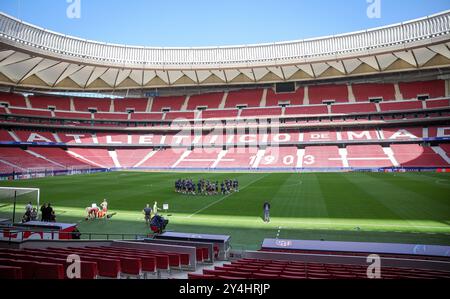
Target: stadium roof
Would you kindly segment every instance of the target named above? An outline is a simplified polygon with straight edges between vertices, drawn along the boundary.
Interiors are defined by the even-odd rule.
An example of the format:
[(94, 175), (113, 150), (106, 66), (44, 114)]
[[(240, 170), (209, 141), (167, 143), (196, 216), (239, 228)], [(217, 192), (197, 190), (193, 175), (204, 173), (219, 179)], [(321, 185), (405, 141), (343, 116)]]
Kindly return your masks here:
[(445, 11), (434, 15), (410, 21), (372, 29), (344, 34), (311, 39), (267, 44), (194, 48), (171, 48), (141, 47), (103, 43), (73, 37), (54, 32), (23, 22), (0, 12), (0, 85), (34, 88), (70, 90), (104, 90), (158, 88), (180, 86), (247, 84), (311, 80), (329, 78), (336, 78), (422, 69), (450, 67), (450, 11)]

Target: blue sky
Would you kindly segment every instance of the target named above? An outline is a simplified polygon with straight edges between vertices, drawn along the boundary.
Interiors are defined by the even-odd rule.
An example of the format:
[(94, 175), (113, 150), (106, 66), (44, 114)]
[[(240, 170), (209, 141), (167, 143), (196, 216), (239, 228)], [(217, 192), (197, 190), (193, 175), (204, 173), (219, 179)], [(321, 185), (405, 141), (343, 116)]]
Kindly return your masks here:
[[(93, 40), (122, 44), (156, 46), (203, 46), (249, 44), (300, 39), (348, 32), (380, 26), (429, 15), (450, 8), (450, 0), (293, 0), (157, 0), (0, 0), (0, 11), (48, 29), (70, 35)], [(381, 18), (368, 18), (366, 11), (369, 5), (368, 1), (381, 1)], [(81, 19), (67, 18), (66, 11), (71, 1), (80, 1)]]

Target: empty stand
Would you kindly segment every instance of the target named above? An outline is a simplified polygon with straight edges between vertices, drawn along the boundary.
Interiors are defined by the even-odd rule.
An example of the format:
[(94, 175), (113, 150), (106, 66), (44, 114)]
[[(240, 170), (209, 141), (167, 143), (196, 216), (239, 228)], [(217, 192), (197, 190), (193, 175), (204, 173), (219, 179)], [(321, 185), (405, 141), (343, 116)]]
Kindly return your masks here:
[[(177, 118), (194, 119), (197, 107), (204, 107), (208, 108), (200, 114), (204, 119), (215, 118), (235, 118), (239, 114), (244, 117), (253, 117), (276, 116), (281, 115), (281, 109), (265, 110), (259, 107), (262, 99), (263, 89), (248, 89), (229, 92), (225, 105), (228, 109), (218, 110), (225, 93), (221, 92), (199, 94), (190, 96), (188, 102), (186, 96), (155, 97), (152, 102), (152, 113), (145, 113), (150, 100), (143, 98), (139, 99), (129, 98), (112, 100), (107, 98), (73, 98), (75, 111), (70, 111), (70, 97), (47, 96), (41, 95), (28, 97), (33, 108), (27, 110), (25, 100), (22, 95), (4, 93), (0, 94), (0, 98), (6, 99), (15, 105), (10, 110), (12, 115), (53, 118), (52, 114), (47, 108), (52, 107), (56, 108), (54, 114), (57, 119), (75, 120), (92, 119), (92, 114), (87, 112), (89, 108), (98, 109), (94, 116), (98, 120), (119, 120), (153, 121), (162, 120), (163, 116), (162, 109), (166, 108), (171, 111), (165, 114), (164, 120), (170, 121)], [(324, 100), (334, 100), (338, 103), (330, 106), (331, 112), (335, 114), (368, 113), (377, 113), (376, 105), (372, 103), (358, 103), (338, 104), (348, 102), (348, 92), (347, 85), (336, 85), (329, 84), (308, 86), (309, 105), (301, 106), (304, 96), (304, 88), (300, 88), (291, 93), (275, 93), (272, 88), (267, 89), (266, 106), (271, 107), (286, 104), (285, 115), (307, 115), (328, 114), (328, 106), (322, 105)], [(395, 101), (395, 94), (394, 83), (366, 83), (352, 85), (353, 92), (357, 102), (365, 102), (373, 98), (382, 98), (380, 105), (381, 112), (418, 110), (422, 109), (422, 101)], [(405, 98), (410, 99), (426, 94), (432, 98), (444, 96), (445, 92), (445, 85), (443, 79), (433, 81), (400, 83)], [(450, 106), (449, 99), (431, 99), (426, 101), (426, 107), (431, 109), (446, 108)], [(240, 112), (234, 108), (240, 105), (250, 107)], [(98, 126), (113, 126), (113, 124), (92, 124)], [(180, 111), (185, 103), (187, 111)], [(1, 108), (0, 113), (6, 114), (6, 110)], [(135, 112), (128, 115), (129, 110)], [(114, 112), (109, 111), (114, 106)], [(73, 123), (71, 125), (85, 125)]]
[(165, 120), (177, 120), (175, 119), (184, 120), (188, 119), (190, 120), (195, 118), (195, 113), (193, 112), (168, 112), (167, 114), (166, 112)]
[(80, 160), (76, 159), (65, 151), (65, 150), (58, 148), (31, 147), (30, 146), (29, 150), (40, 155), (60, 164), (67, 168), (73, 167), (74, 168), (81, 168), (92, 167), (92, 165)]
[(450, 165), (444, 161), (442, 157), (437, 154), (429, 147), (423, 146), (416, 144), (393, 144), (390, 146), (394, 153), (394, 155), (399, 164), (404, 167), (449, 167)]
[(134, 167), (148, 155), (152, 150), (150, 149), (116, 149), (117, 157), (119, 162), (122, 167)]
[(245, 90), (233, 91), (229, 92), (228, 96), (226, 101), (225, 108), (234, 108), (240, 105), (245, 105), (248, 107), (259, 107), (260, 105), (261, 100), (263, 92), (263, 90), (261, 89), (248, 89), (250, 90)]
[(273, 89), (269, 88), (267, 92), (266, 101), (266, 106), (279, 106), (279, 105), (288, 103), (290, 105), (301, 105), (303, 104), (304, 94), (304, 89), (305, 88), (301, 87), (294, 92), (290, 93), (275, 93)]
[(101, 132), (97, 133), (96, 134), (97, 139), (100, 144), (127, 144), (129, 140), (129, 134), (125, 133), (117, 133), (113, 132), (107, 133), (99, 133)]
[(95, 113), (94, 116), (95, 119), (102, 120), (127, 120), (128, 118), (128, 114), (126, 113)]
[(177, 167), (182, 168), (211, 168), (214, 163), (217, 159), (221, 149), (211, 148), (196, 148), (187, 156), (177, 164)]
[[(169, 268), (174, 268), (179, 269), (184, 266), (188, 266), (190, 261), (189, 254), (185, 253), (177, 252), (169, 252), (157, 250), (147, 249), (129, 248), (123, 247), (105, 246), (100, 247), (95, 250), (101, 251), (112, 252), (118, 254), (137, 254), (142, 255), (153, 256), (157, 257), (156, 262), (158, 268), (158, 260), (163, 261), (163, 260), (168, 261)], [(89, 247), (89, 250), (92, 250), (92, 247)], [(164, 268), (166, 268), (164, 264)]]
[(21, 269), (21, 275), (23, 279), (64, 279), (64, 267), (62, 264), (56, 263), (38, 262), (27, 259), (20, 259), (24, 256), (9, 256), (12, 258), (0, 258), (0, 265), (10, 267), (16, 267)]
[[(66, 258), (70, 254), (76, 254), (81, 257), (81, 279), (91, 279), (99, 277), (111, 278), (128, 277), (145, 277), (149, 274), (158, 274), (162, 271), (168, 272), (172, 269), (179, 269), (190, 266), (190, 255), (186, 253), (173, 251), (169, 252), (157, 250), (122, 247), (106, 246), (89, 246), (87, 247), (70, 247), (62, 248), (51, 247), (44, 249), (30, 248), (18, 250), (19, 249), (0, 249), (0, 277), (11, 278), (25, 278), (29, 279), (36, 278), (59, 279), (65, 278), (66, 269), (69, 265)], [(20, 269), (13, 269), (10, 267), (16, 267)]]
[(322, 114), (328, 114), (327, 106), (325, 105), (317, 105), (315, 106), (306, 106), (290, 107), (286, 107), (285, 114), (286, 115), (301, 115)]
[(236, 109), (227, 109), (225, 110), (208, 110), (202, 111), (200, 115), (202, 119), (223, 118), (233, 118), (237, 117), (238, 113), (238, 110)]
[[(81, 258), (81, 279), (93, 279), (99, 276), (113, 278), (117, 278), (120, 273), (120, 260), (107, 257), (102, 257), (95, 255), (81, 255), (80, 252), (76, 252), (57, 248), (53, 249), (49, 248), (45, 249), (32, 249), (15, 250), (11, 249), (0, 249), (0, 256), (7, 257), (12, 260), (23, 260), (24, 262), (23, 266), (24, 278), (37, 278), (35, 272), (36, 264), (43, 262), (57, 264), (64, 268), (68, 267), (67, 258), (69, 254), (77, 253)], [(45, 274), (48, 278), (64, 278), (64, 270), (62, 277), (57, 269), (45, 269), (49, 272)]]
[(398, 102), (380, 103), (381, 112), (382, 111), (397, 111), (414, 110), (418, 110), (422, 109), (422, 102), (418, 101), (402, 101)]
[(183, 149), (162, 149), (164, 150), (159, 150), (150, 158), (141, 165), (141, 167), (145, 167), (168, 168), (172, 167), (173, 164), (175, 164), (185, 150)]
[(163, 115), (162, 113), (132, 113), (131, 116), (131, 120), (135, 120), (140, 121), (138, 120), (144, 121), (161, 120)]
[(70, 111), (70, 98), (68, 97), (43, 96), (28, 96), (29, 100), (31, 104), (32, 108), (44, 109), (48, 109), (51, 107), (55, 108), (57, 110), (63, 110)]
[(155, 97), (153, 100), (152, 110), (150, 111), (157, 112), (161, 112), (163, 108), (167, 108), (173, 111), (177, 111), (181, 110), (181, 108), (184, 102), (186, 97), (184, 96), (170, 96), (165, 97)]
[(29, 153), (19, 148), (6, 148), (0, 147), (0, 159), (7, 162), (11, 165), (17, 166), (18, 170), (29, 169), (49, 169), (47, 170), (56, 169), (62, 169), (62, 167), (52, 163), (44, 159), (36, 157)]
[(333, 100), (336, 102), (348, 102), (348, 90), (346, 85), (319, 85), (315, 86), (309, 86), (309, 104), (322, 104), (324, 100)]
[(338, 114), (342, 113), (346, 114), (355, 113), (368, 113), (377, 112), (376, 105), (373, 103), (354, 103), (352, 104), (337, 104), (331, 105), (331, 112), (334, 113)]
[[(354, 265), (335, 263), (321, 263), (290, 261), (247, 259), (240, 259), (230, 263), (226, 263), (221, 266), (215, 266), (214, 269), (204, 269), (202, 274), (198, 274), (188, 273), (188, 279), (367, 279), (367, 266), (363, 265)], [(381, 267), (381, 279), (396, 279), (405, 278), (412, 279), (435, 278), (450, 278), (450, 271), (414, 269), (407, 268)]]
[(352, 87), (353, 93), (356, 101), (368, 101), (372, 98), (382, 98), (384, 101), (395, 100), (395, 91), (394, 84), (386, 83), (387, 84), (381, 83), (363, 83), (361, 84), (353, 84)]
[(428, 129), (428, 137), (450, 137), (450, 126), (429, 126)]
[(264, 155), (259, 163), (258, 167), (261, 168), (292, 168), (296, 167), (297, 163), (297, 147), (268, 147), (265, 152)]
[(59, 132), (58, 135), (61, 141), (61, 142), (69, 144), (94, 144), (94, 139), (92, 135), (88, 133), (79, 133)]
[(282, 110), (281, 108), (245, 108), (247, 109), (243, 109), (240, 116), (242, 117), (257, 116), (275, 116), (273, 117), (281, 116)]
[(22, 94), (10, 93), (0, 92), (0, 103), (6, 103), (10, 106), (16, 107), (20, 107), (27, 108), (25, 99)]
[(22, 269), (21, 267), (7, 266), (1, 266), (0, 264), (0, 279), (22, 279)]
[(204, 94), (192, 95), (190, 96), (187, 108), (189, 110), (196, 110), (198, 106), (199, 107), (206, 107), (209, 109), (215, 109), (219, 108), (219, 106), (222, 100), (224, 94), (223, 92), (219, 92), (217, 93), (208, 93)]
[(450, 144), (441, 144), (440, 146), (449, 157), (450, 155)]
[(416, 140), (414, 139), (422, 138), (423, 134), (423, 132), (422, 128), (414, 127), (404, 127), (402, 128), (383, 128), (381, 131), (384, 138), (384, 139), (401, 140)]
[(340, 168), (344, 166), (344, 165), (339, 154), (339, 150), (337, 146), (307, 146), (305, 149), (304, 154), (300, 157), (299, 166), (306, 168), (318, 168), (322, 167), (327, 168)]
[(138, 98), (134, 99), (130, 98), (126, 98), (122, 99), (115, 99), (114, 102), (114, 111), (117, 112), (129, 112), (127, 111), (132, 110), (135, 112), (145, 112), (147, 108), (148, 100), (147, 98)]
[(408, 82), (403, 82), (399, 83), (400, 91), (404, 99), (412, 99), (416, 98), (421, 95), (427, 95), (431, 98), (445, 97), (445, 80), (435, 80), (433, 81)]
[(217, 165), (217, 168), (242, 168), (246, 169), (251, 168), (255, 160), (256, 155), (259, 149), (255, 148), (245, 148), (241, 147), (239, 148), (232, 148), (227, 150), (226, 154), (220, 161)]
[(383, 148), (379, 145), (349, 145), (346, 147), (347, 153), (346, 159), (349, 167), (390, 167), (394, 166), (390, 159), (383, 150)]
[[(430, 126), (427, 130), (421, 127), (387, 127), (378, 130), (374, 129), (360, 130), (350, 129), (344, 130), (296, 131), (280, 133), (243, 134), (231, 134), (205, 133), (201, 135), (193, 135), (189, 132), (173, 134), (145, 134), (112, 132), (84, 133), (25, 131), (17, 130), (13, 132), (20, 141), (37, 144), (28, 148), (29, 152), (13, 147), (2, 148), (3, 154), (0, 158), (0, 168), (6, 171), (16, 168), (22, 169), (33, 168), (102, 167), (205, 168), (249, 168), (261, 167), (265, 168), (296, 167), (302, 168), (339, 167), (384, 167), (403, 166), (396, 163), (395, 156), (377, 144), (351, 145), (339, 149), (326, 143), (351, 141), (364, 142), (372, 142), (378, 140), (389, 140), (393, 142), (419, 142), (424, 135), (431, 138), (449, 136), (450, 128), (441, 126)], [(409, 147), (412, 154), (408, 156), (402, 151), (402, 161), (411, 161), (410, 157), (418, 157), (422, 153), (416, 149), (427, 150), (425, 157), (435, 158), (441, 161), (428, 166), (442, 167), (446, 166), (438, 154), (430, 149), (419, 147), (414, 144), (403, 144), (405, 153)], [(71, 145), (87, 145), (108, 146), (110, 150), (95, 148), (71, 148), (67, 151), (56, 147), (37, 147), (38, 144), (46, 146), (57, 141)], [(112, 148), (118, 146), (160, 146), (162, 143), (172, 148), (154, 151), (150, 148), (135, 149), (131, 148)], [(13, 136), (7, 130), (1, 130), (0, 142), (15, 142)], [(298, 142), (324, 144), (324, 146), (308, 146), (298, 152), (293, 144)], [(233, 144), (239, 147), (226, 150), (221, 149), (223, 144)], [(426, 167), (426, 163), (422, 162), (414, 166)], [(265, 149), (256, 147), (259, 144), (269, 146)], [(201, 148), (212, 145), (221, 146), (217, 148)], [(191, 145), (194, 149), (187, 149)], [(281, 145), (278, 149), (277, 144)]]
[[(115, 165), (111, 157), (106, 149), (81, 148), (70, 148), (69, 151), (76, 154), (81, 157), (82, 161), (92, 165), (104, 168), (108, 168), (115, 167)], [(79, 158), (77, 157), (75, 156), (75, 158)], [(89, 162), (94, 162), (92, 163)]]
[(25, 169), (18, 168), (17, 166), (12, 165), (7, 162), (3, 161), (1, 157), (0, 159), (0, 173), (5, 174), (12, 174), (10, 173), (21, 171)]
[(91, 113), (81, 112), (73, 112), (59, 111), (55, 111), (55, 116), (56, 118), (69, 119), (91, 119)]
[(55, 137), (52, 133), (48, 132), (43, 132), (37, 131), (39, 132), (27, 131), (15, 130), (14, 133), (22, 142), (46, 142), (44, 143), (52, 142), (56, 142)]
[(450, 99), (443, 99), (439, 100), (428, 100), (425, 102), (428, 109), (439, 108), (446, 108), (450, 107)]
[(31, 116), (44, 117), (51, 118), (52, 116), (51, 111), (49, 110), (42, 110), (26, 109), (14, 108), (10, 108), (10, 113), (14, 115)]
[(13, 142), (15, 141), (12, 137), (7, 130), (0, 130), (0, 142)]
[(73, 98), (73, 102), (75, 107), (75, 110), (81, 112), (86, 112), (90, 110), (88, 109), (96, 109), (97, 111), (104, 112), (108, 112), (110, 111), (111, 103), (111, 99), (109, 98)]

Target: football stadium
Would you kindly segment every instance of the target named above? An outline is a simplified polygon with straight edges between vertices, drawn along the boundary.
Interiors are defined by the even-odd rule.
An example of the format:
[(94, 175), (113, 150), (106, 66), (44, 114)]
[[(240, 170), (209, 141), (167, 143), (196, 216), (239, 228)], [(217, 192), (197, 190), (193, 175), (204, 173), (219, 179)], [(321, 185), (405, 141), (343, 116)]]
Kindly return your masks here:
[(450, 9), (382, 26), (366, 27), (361, 30), (298, 40), (230, 46), (176, 47), (136, 46), (91, 40), (47, 29), (2, 10), (0, 14), (0, 279), (86, 279), (117, 278), (210, 280), (215, 279), (401, 279), (450, 278)]

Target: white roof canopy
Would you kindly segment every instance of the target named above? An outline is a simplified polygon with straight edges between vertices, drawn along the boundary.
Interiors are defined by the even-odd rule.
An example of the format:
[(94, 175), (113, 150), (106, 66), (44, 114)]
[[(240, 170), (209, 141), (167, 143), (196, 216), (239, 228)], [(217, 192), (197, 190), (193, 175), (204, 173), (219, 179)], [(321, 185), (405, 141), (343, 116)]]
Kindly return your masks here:
[(140, 47), (102, 43), (68, 36), (43, 29), (0, 13), (0, 84), (27, 87), (80, 90), (102, 90), (158, 87), (258, 83), (309, 80), (385, 72), (409, 70), (450, 66), (450, 10), (433, 15), (406, 22), (363, 31), (306, 40), (254, 45), (194, 48), (172, 48)]

